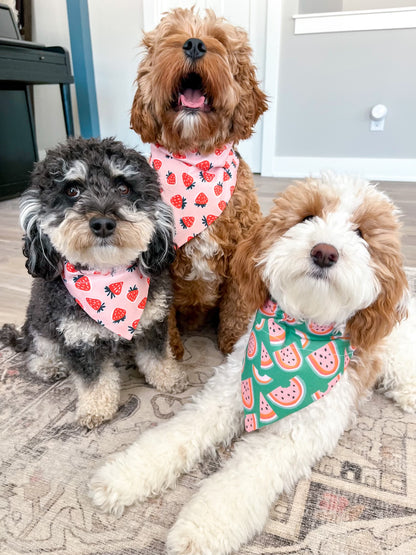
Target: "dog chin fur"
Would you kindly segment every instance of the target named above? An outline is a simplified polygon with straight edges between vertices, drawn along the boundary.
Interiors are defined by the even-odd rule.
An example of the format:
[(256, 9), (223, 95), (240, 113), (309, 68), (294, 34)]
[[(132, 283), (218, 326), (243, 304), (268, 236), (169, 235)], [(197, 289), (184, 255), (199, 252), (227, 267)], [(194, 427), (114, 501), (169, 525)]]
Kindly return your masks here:
[[(264, 528), (271, 505), (279, 494), (290, 491), (300, 478), (307, 478), (313, 465), (322, 457), (331, 453), (345, 429), (353, 422), (358, 402), (367, 399), (371, 387), (377, 383), (404, 409), (414, 411), (416, 407), (416, 378), (414, 333), (416, 328), (414, 304), (406, 320), (408, 293), (400, 246), (399, 224), (396, 209), (387, 197), (366, 181), (326, 174), (320, 179), (312, 179), (292, 185), (277, 199), (271, 213), (254, 227), (251, 234), (237, 249), (232, 267), (234, 277), (249, 300), (253, 314), (271, 293), (285, 311), (297, 317), (324, 323), (335, 320), (338, 328), (349, 333), (356, 350), (347, 370), (332, 392), (311, 405), (253, 433), (243, 433), (243, 406), (241, 398), (241, 371), (251, 326), (237, 343), (233, 351), (195, 398), (169, 421), (145, 433), (126, 450), (114, 456), (95, 473), (90, 484), (90, 494), (94, 505), (120, 516), (125, 507), (173, 486), (181, 473), (188, 472), (209, 452), (237, 437), (231, 457), (220, 471), (206, 479), (199, 490), (182, 509), (167, 538), (167, 550), (170, 555), (231, 554)], [(317, 242), (336, 246), (340, 258), (331, 266), (323, 269), (314, 262), (310, 250)]]
[[(258, 119), (266, 109), (266, 95), (259, 89), (246, 32), (219, 18), (209, 9), (203, 18), (193, 9), (178, 8), (167, 14), (155, 29), (145, 34), (143, 40), (144, 54), (137, 73), (137, 87), (131, 112), (131, 126), (141, 137), (144, 142), (159, 143), (172, 152), (184, 153), (196, 150), (206, 155), (228, 143), (238, 144), (240, 140), (249, 138)], [(187, 245), (180, 247), (171, 269), (174, 289), (174, 304), (170, 320), (170, 341), (175, 356), (181, 359), (184, 351), (177, 325), (177, 318), (189, 329), (200, 323), (201, 316), (215, 309), (219, 312), (218, 342), (223, 353), (229, 353), (238, 337), (244, 332), (250, 316), (229, 277), (229, 262), (239, 241), (245, 238), (252, 224), (262, 216), (255, 192), (252, 175), (246, 163), (240, 159), (235, 190), (225, 210), (217, 220), (192, 241), (191, 256)], [(180, 101), (182, 90), (193, 88), (206, 98), (203, 106), (193, 109), (183, 106)], [(206, 54), (192, 61), (182, 47), (191, 38), (199, 38), (206, 46)]]
[[(28, 351), (28, 370), (44, 379), (52, 379), (69, 374), (73, 376), (79, 398), (77, 416), (80, 423), (91, 428), (113, 417), (118, 409), (119, 397), (119, 376), (115, 363), (123, 350), (128, 350), (148, 383), (163, 391), (182, 391), (186, 384), (186, 378), (173, 359), (168, 342), (168, 316), (173, 293), (168, 268), (174, 257), (172, 212), (161, 200), (157, 175), (143, 156), (112, 139), (72, 139), (47, 153), (45, 159), (37, 164), (32, 175), (30, 187), (21, 198), (21, 222), (25, 233), (23, 251), (27, 259), (26, 267), (34, 279), (26, 320), (21, 333), (9, 326), (1, 334), (18, 348)], [(93, 320), (75, 303), (61, 279), (62, 266), (66, 260), (80, 270), (104, 271), (134, 264), (151, 279), (147, 303), (131, 341), (122, 339)], [(92, 222), (97, 218), (107, 218), (115, 228), (103, 235), (94, 232)]]

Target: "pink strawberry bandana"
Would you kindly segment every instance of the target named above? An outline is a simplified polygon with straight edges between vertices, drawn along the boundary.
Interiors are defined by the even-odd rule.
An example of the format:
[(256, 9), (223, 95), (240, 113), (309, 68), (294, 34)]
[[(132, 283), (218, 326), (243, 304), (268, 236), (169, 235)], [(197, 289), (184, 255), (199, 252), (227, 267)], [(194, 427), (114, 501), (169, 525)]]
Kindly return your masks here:
[(151, 152), (150, 163), (158, 172), (161, 185), (161, 195), (164, 202), (173, 207), (176, 233), (175, 242), (179, 247), (200, 233), (218, 218), (227, 205), (235, 188), (239, 161), (231, 144), (225, 145), (209, 155), (202, 155), (198, 152), (192, 152), (185, 155), (175, 153), (171, 153), (161, 146), (156, 144), (151, 144)]
[(336, 331), (334, 325), (320, 325), (313, 322), (299, 322), (287, 315), (273, 300), (269, 299), (257, 312), (248, 343), (242, 374), (241, 388), (245, 417), (245, 430), (250, 432), (274, 422), (309, 405), (331, 392), (338, 382), (349, 363), (354, 351), (347, 337)]
[(123, 338), (131, 340), (134, 332), (138, 325), (147, 301), (150, 279), (142, 274), (135, 265), (122, 269), (115, 269), (106, 273), (90, 271), (79, 271), (71, 264), (66, 261), (62, 275), (63, 282), (70, 293), (81, 308), (95, 321)]

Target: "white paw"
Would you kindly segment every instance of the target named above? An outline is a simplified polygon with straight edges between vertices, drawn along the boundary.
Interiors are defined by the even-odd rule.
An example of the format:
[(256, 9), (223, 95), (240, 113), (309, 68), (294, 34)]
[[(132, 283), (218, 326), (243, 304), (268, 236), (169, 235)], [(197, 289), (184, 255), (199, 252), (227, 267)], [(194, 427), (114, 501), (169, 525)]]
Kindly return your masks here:
[(111, 513), (118, 517), (122, 516), (125, 507), (131, 505), (136, 501), (137, 497), (134, 492), (135, 490), (134, 485), (137, 479), (125, 463), (125, 457), (123, 453), (119, 453), (111, 458), (94, 474), (89, 484), (89, 496), (95, 506), (105, 512)]
[[(172, 528), (168, 535), (166, 547), (168, 555), (223, 555), (233, 552), (225, 548), (218, 534), (212, 535), (212, 530), (200, 523), (179, 518)], [(217, 516), (221, 519), (221, 514)]]

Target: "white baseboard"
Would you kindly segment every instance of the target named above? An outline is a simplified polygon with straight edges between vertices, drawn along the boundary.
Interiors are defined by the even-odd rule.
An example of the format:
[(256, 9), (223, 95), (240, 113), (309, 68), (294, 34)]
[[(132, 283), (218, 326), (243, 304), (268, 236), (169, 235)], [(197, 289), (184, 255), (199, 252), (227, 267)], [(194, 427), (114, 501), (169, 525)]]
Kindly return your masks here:
[(416, 159), (389, 159), (367, 158), (331, 158), (309, 157), (274, 157), (272, 161), (272, 165), (271, 169), (267, 168), (267, 173), (263, 171), (261, 175), (273, 177), (303, 177), (319, 175), (322, 171), (331, 170), (337, 173), (342, 173), (364, 177), (371, 180), (386, 181), (397, 181), (416, 182)]

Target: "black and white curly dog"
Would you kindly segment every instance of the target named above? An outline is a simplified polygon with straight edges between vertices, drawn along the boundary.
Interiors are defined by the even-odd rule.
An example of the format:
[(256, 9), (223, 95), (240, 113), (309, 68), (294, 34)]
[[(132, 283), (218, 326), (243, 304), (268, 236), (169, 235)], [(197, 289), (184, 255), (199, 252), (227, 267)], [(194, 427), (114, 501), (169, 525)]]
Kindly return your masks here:
[[(174, 258), (173, 223), (170, 209), (161, 200), (157, 174), (142, 155), (110, 138), (101, 141), (97, 139), (72, 139), (47, 153), (46, 158), (35, 166), (30, 187), (21, 198), (21, 223), (25, 233), (23, 252), (27, 258), (26, 267), (34, 279), (25, 323), (20, 333), (12, 326), (3, 327), (3, 336), (19, 350), (28, 352), (28, 370), (46, 380), (72, 374), (79, 396), (77, 414), (79, 423), (90, 428), (112, 418), (118, 409), (120, 390), (116, 362), (121, 350), (128, 347), (146, 381), (161, 391), (182, 391), (186, 385), (185, 376), (172, 358), (168, 344), (167, 318), (172, 295), (168, 267)], [(78, 280), (80, 292), (87, 293), (85, 303), (98, 312), (113, 297), (120, 296), (123, 280), (118, 272), (120, 268), (127, 268), (146, 280), (149, 289), (141, 304), (141, 317), (130, 326), (130, 341), (117, 333), (117, 323), (123, 324), (125, 310), (121, 308), (111, 309), (116, 332), (104, 327), (99, 316), (95, 320), (84, 311), (79, 300), (69, 293), (64, 282), (64, 270), (69, 268), (68, 282)], [(107, 283), (104, 303), (98, 303), (97, 295), (84, 284), (91, 274), (110, 276), (110, 289)], [(132, 303), (140, 303), (137, 290), (133, 285), (126, 294)]]

